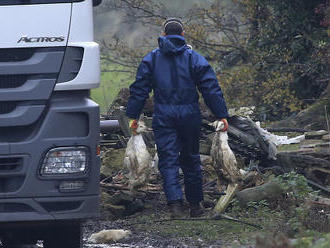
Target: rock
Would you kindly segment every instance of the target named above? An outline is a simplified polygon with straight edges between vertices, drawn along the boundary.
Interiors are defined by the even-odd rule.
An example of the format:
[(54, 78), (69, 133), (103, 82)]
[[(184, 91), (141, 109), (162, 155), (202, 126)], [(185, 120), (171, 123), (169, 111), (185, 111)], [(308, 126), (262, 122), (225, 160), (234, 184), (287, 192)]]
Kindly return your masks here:
[(323, 136), (328, 134), (328, 132), (324, 130), (320, 130), (318, 131), (306, 132), (305, 135), (305, 139), (322, 139)]
[(105, 244), (109, 243), (116, 242), (125, 238), (126, 238), (132, 234), (131, 231), (127, 230), (119, 229), (114, 229), (112, 230), (103, 230), (97, 233), (92, 234), (90, 238), (87, 240), (91, 243), (100, 244)]

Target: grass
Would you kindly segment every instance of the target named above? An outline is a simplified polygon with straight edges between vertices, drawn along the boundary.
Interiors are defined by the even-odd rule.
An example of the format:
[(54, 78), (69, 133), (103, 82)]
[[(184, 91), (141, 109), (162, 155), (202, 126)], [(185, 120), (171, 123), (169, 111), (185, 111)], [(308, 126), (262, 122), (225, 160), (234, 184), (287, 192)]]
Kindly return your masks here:
[(92, 99), (100, 105), (100, 108), (101, 114), (106, 114), (110, 105), (120, 90), (121, 88), (128, 87), (133, 81), (133, 79), (131, 78), (126, 74), (115, 72), (103, 72), (101, 75), (101, 84), (99, 88), (95, 89), (92, 90), (91, 95)]
[[(322, 237), (328, 240), (324, 241), (327, 245), (330, 240), (330, 235), (304, 228), (301, 223), (296, 220), (291, 218), (285, 210), (277, 209), (272, 210), (266, 206), (256, 203), (250, 207), (240, 208), (234, 200), (226, 214), (251, 223), (255, 223), (263, 227), (262, 230), (246, 225), (225, 220), (193, 221), (175, 221), (155, 222), (155, 220), (168, 219), (167, 213), (162, 211), (155, 214), (140, 214), (134, 217), (134, 223), (142, 223), (135, 226), (136, 231), (140, 232), (156, 234), (164, 238), (171, 240), (175, 240), (188, 241), (189, 244), (199, 244), (198, 247), (203, 247), (220, 244), (224, 247), (240, 247), (243, 245), (255, 245), (257, 236), (266, 238), (273, 237), (275, 233), (288, 232), (292, 238), (296, 240), (294, 247), (299, 248), (305, 247), (308, 248), (314, 247), (315, 241)], [(328, 246), (318, 246), (323, 248)], [(297, 224), (298, 229), (294, 228)]]
[(300, 144), (290, 144), (286, 145), (282, 145), (277, 147), (278, 151), (292, 151), (299, 150), (300, 146)]

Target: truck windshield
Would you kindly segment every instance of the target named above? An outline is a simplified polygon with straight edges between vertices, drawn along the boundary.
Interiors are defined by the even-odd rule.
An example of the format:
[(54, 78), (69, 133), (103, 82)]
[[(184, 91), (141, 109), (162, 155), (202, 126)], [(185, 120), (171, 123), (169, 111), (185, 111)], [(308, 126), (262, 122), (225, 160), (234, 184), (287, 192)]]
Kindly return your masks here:
[(0, 6), (3, 5), (23, 5), (40, 4), (47, 4), (60, 3), (64, 3), (81, 2), (85, 0), (0, 0)]

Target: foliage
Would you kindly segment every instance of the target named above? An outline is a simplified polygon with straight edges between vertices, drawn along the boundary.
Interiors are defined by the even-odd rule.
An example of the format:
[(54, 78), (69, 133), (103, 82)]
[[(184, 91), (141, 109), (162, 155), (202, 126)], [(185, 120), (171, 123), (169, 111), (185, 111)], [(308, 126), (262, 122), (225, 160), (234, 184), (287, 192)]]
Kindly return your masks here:
[(245, 17), (251, 22), (249, 43), (247, 47), (253, 75), (255, 80), (256, 92), (260, 97), (259, 101), (256, 105), (266, 107), (270, 118), (277, 118), (286, 116), (301, 109), (318, 98), (325, 89), (329, 80), (329, 65), (326, 52), (329, 47), (329, 41), (327, 31), (329, 23), (325, 21), (326, 10), (325, 1), (319, 0), (295, 0), (291, 1), (281, 0), (277, 1), (267, 0), (243, 0), (238, 2), (243, 6)]
[(314, 248), (326, 248), (330, 246), (330, 234), (327, 234), (325, 237), (318, 240), (316, 242), (314, 246)]
[(325, 234), (327, 235), (324, 235), (318, 239), (314, 236), (303, 237), (298, 239), (293, 242), (293, 247), (300, 248), (325, 248), (330, 247), (330, 234)]
[[(186, 13), (184, 18), (186, 35), (188, 41), (194, 49), (203, 54), (213, 66), (225, 93), (226, 99), (230, 106), (235, 107), (250, 105), (256, 105), (260, 111), (267, 114), (268, 119), (272, 120), (282, 118), (297, 112), (315, 101), (326, 88), (329, 81), (329, 67), (327, 51), (329, 47), (329, 5), (324, 4), (326, 0), (281, 0), (277, 1), (269, 0), (210, 0), (196, 4)], [(114, 11), (122, 13), (122, 25), (130, 24), (130, 30), (134, 30), (138, 24), (149, 30), (131, 44), (124, 39), (128, 34), (122, 32), (107, 40), (102, 41), (102, 60), (105, 67), (102, 71), (107, 71), (110, 66), (113, 71), (133, 75), (142, 57), (148, 52), (157, 46), (156, 41), (161, 29), (161, 25), (165, 18), (172, 16), (171, 12), (162, 1), (148, 0), (110, 0), (99, 11)]]
[(310, 186), (308, 184), (307, 180), (304, 176), (293, 171), (292, 172), (286, 173), (277, 177), (275, 180), (278, 182), (287, 194), (288, 196), (293, 198), (299, 202), (300, 203), (304, 201), (308, 198), (310, 194), (317, 194), (317, 192), (314, 192)]
[(291, 238), (314, 236), (319, 232), (309, 230), (311, 229), (310, 225), (305, 225), (310, 222), (310, 209), (306, 204), (306, 200), (315, 198), (314, 197), (318, 194), (310, 188), (305, 177), (295, 172), (289, 172), (272, 179), (280, 184), (286, 194), (278, 199), (264, 200), (257, 202), (249, 202), (246, 208), (242, 208), (239, 204), (238, 200), (232, 200), (229, 210), (229, 214), (237, 216), (241, 218), (254, 218), (258, 220), (263, 220), (272, 219), (272, 222), (264, 226), (265, 230), (277, 230), (284, 233)]

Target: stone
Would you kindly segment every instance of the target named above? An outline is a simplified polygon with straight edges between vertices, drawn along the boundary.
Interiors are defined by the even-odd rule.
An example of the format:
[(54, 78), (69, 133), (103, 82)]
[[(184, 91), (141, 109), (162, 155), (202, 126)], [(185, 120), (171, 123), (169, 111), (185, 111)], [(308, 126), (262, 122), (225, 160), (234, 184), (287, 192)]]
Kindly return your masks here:
[(318, 131), (306, 132), (305, 135), (305, 139), (322, 139), (323, 136), (328, 134), (328, 132), (324, 130), (320, 130)]

